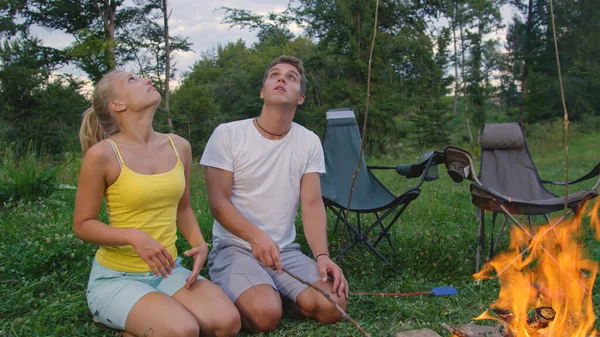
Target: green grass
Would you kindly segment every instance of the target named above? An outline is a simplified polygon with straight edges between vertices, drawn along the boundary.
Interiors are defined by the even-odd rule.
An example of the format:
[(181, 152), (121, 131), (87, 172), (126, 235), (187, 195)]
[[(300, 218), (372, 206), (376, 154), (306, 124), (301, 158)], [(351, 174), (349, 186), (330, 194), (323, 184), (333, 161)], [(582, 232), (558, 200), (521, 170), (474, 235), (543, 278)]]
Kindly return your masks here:
[[(458, 287), (459, 295), (450, 297), (420, 296), (404, 298), (388, 298), (351, 295), (347, 313), (373, 336), (393, 336), (395, 332), (425, 328), (430, 328), (447, 337), (438, 323), (445, 322), (455, 325), (466, 323), (486, 309), (496, 299), (499, 288), (495, 281), (487, 281), (478, 286), (470, 276), (474, 272), (477, 225), (467, 183), (455, 184), (446, 175), (444, 168), (440, 167), (440, 180), (425, 183), (420, 197), (408, 208), (401, 221), (393, 229), (393, 240), (400, 253), (393, 260), (402, 273), (398, 277), (362, 247), (353, 248), (340, 263), (349, 279), (352, 292), (365, 291), (407, 292), (429, 290), (434, 287), (448, 285)], [(43, 200), (10, 202), (0, 205), (0, 280), (16, 282), (0, 283), (0, 336), (117, 336), (116, 332), (93, 323), (84, 295), (95, 246), (81, 241), (73, 233), (71, 225), (75, 191), (62, 188)], [(563, 180), (564, 176), (564, 151), (559, 123), (528, 129), (529, 147), (543, 179)], [(290, 310), (285, 310), (280, 327), (268, 336), (360, 336), (358, 332), (348, 321), (328, 326), (297, 318)], [(597, 146), (600, 142), (600, 134), (580, 134), (575, 127), (569, 140), (570, 177), (575, 178), (585, 173), (599, 161)], [(209, 240), (212, 223), (201, 168), (194, 168), (192, 183), (192, 204), (205, 237)], [(66, 156), (60, 163), (59, 183), (75, 186), (80, 160), (75, 156)], [(370, 164), (389, 164), (412, 162), (420, 151), (415, 150), (370, 160)], [(415, 182), (399, 178), (390, 172), (378, 175), (397, 194)], [(600, 260), (600, 244), (592, 239), (593, 233), (587, 229), (585, 241), (593, 259)], [(338, 251), (337, 236), (331, 233), (331, 251)], [(597, 285), (594, 290), (594, 304), (600, 306), (600, 293)], [(380, 247), (387, 256), (392, 253), (384, 242)], [(187, 246), (181, 239), (177, 244), (181, 252)], [(594, 181), (589, 181), (576, 188), (592, 187)], [(476, 146), (465, 146), (476, 156)], [(554, 192), (563, 193), (561, 187)], [(100, 218), (106, 219), (104, 210)], [(300, 229), (299, 238), (304, 241)]]

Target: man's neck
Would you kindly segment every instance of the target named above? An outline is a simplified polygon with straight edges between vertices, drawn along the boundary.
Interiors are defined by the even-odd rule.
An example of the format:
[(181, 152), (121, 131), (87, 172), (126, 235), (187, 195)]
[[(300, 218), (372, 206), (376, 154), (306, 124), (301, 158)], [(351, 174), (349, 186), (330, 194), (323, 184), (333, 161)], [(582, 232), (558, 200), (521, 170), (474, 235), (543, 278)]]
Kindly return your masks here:
[[(271, 139), (274, 138), (282, 138), (290, 129), (294, 117), (296, 106), (288, 108), (284, 106), (271, 106), (264, 104), (260, 115), (257, 121), (260, 124), (257, 124), (258, 128), (263, 130), (259, 130), (264, 136)], [(283, 135), (278, 137), (273, 135)]]

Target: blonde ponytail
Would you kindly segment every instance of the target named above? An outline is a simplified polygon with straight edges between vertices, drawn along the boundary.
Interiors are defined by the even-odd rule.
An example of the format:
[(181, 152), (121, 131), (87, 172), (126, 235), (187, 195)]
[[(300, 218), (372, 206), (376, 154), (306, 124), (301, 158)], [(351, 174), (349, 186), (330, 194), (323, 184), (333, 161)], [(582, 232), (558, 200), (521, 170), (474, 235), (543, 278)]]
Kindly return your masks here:
[(84, 112), (82, 122), (79, 133), (79, 138), (82, 150), (84, 156), (92, 146), (114, 134), (120, 132), (120, 128), (118, 122), (113, 115), (108, 106), (110, 102), (114, 99), (116, 95), (112, 89), (110, 80), (113, 75), (122, 72), (121, 70), (114, 70), (106, 74), (101, 80), (97, 83), (92, 96), (92, 106)]
[(83, 157), (91, 147), (104, 139), (108, 136), (104, 131), (100, 125), (98, 118), (93, 107), (89, 107), (84, 113), (82, 123), (79, 132), (79, 138), (82, 150)]

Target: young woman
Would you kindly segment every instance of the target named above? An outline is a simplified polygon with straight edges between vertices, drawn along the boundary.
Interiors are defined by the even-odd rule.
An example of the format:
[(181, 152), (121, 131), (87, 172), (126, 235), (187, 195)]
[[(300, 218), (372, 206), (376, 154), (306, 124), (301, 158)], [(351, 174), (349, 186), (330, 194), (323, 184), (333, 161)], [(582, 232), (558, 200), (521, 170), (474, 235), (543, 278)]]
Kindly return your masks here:
[[(194, 213), (190, 206), (190, 172), (192, 157), (190, 144), (181, 137), (154, 132), (152, 125), (153, 117), (162, 99), (150, 80), (122, 71), (112, 71), (97, 83), (93, 96), (93, 106), (84, 113), (80, 136), (84, 157), (80, 173), (74, 215), (74, 230), (76, 235), (83, 240), (100, 246), (94, 258), (86, 295), (89, 307), (96, 320), (112, 328), (123, 330), (123, 336), (236, 336), (242, 324), (237, 309), (221, 289), (198, 275), (207, 257), (208, 247), (201, 233)], [(175, 245), (177, 228), (192, 248), (182, 254), (195, 260), (191, 271), (181, 266)], [(110, 224), (105, 224), (97, 219), (103, 196), (109, 213)]]

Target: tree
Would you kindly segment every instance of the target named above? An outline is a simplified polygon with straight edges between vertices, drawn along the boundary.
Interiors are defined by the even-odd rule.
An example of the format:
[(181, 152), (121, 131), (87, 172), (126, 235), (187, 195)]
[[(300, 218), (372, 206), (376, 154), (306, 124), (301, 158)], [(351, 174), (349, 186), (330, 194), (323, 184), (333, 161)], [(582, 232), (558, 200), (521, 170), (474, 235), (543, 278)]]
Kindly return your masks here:
[(295, 37), (288, 28), (289, 24), (297, 21), (294, 15), (292, 8), (289, 6), (281, 13), (270, 12), (266, 15), (259, 15), (247, 10), (227, 7), (220, 7), (227, 13), (222, 23), (228, 23), (230, 27), (239, 26), (242, 28), (247, 28), (251, 31), (258, 30), (258, 34), (259, 44), (264, 45), (277, 46), (281, 48), (281, 54), (287, 54), (287, 44)]
[(34, 23), (51, 30), (59, 30), (74, 35), (75, 41), (68, 51), (72, 59), (81, 69), (85, 71), (94, 82), (100, 79), (103, 74), (121, 64), (115, 53), (117, 46), (115, 36), (119, 29), (130, 24), (125, 18), (120, 16), (120, 10), (125, 0), (103, 0), (99, 1), (93, 0), (76, 1), (62, 0), (39, 0), (30, 2), (26, 12), (26, 16), (29, 24)]
[(181, 51), (186, 52), (190, 51), (191, 43), (187, 37), (175, 36), (170, 36), (168, 23), (171, 13), (168, 9), (168, 4), (166, 0), (135, 0), (136, 8), (129, 8), (123, 15), (127, 15), (131, 24), (123, 28), (123, 32), (119, 38), (121, 42), (119, 51), (123, 56), (123, 60), (132, 62), (140, 75), (150, 78), (159, 91), (163, 93), (163, 108), (161, 112), (165, 113), (169, 132), (173, 131), (172, 119), (169, 111), (170, 93), (170, 82), (173, 78), (176, 70), (175, 65), (170, 55), (175, 51)]
[[(484, 53), (485, 45), (484, 36), (494, 30), (501, 27), (501, 22), (500, 7), (501, 1), (497, 0), (470, 0), (469, 5), (471, 9), (474, 20), (472, 30), (467, 32), (467, 37), (471, 42), (470, 57), (468, 64), (469, 74), (465, 79), (466, 85), (466, 91), (474, 108), (473, 119), (474, 124), (478, 127), (485, 122), (485, 110), (484, 105), (486, 94), (484, 85), (486, 80), (484, 70)], [(465, 104), (465, 116), (467, 109), (467, 104)]]
[(545, 26), (548, 13), (547, 1), (539, 0), (512, 0), (512, 4), (518, 9), (521, 16), (514, 16), (513, 23), (508, 26), (506, 49), (511, 57), (511, 60), (514, 80), (521, 83), (520, 87), (521, 97), (519, 104), (519, 115), (518, 119), (522, 124), (525, 120), (525, 102), (527, 102), (529, 70), (535, 68), (534, 64), (542, 51)]
[(0, 3), (0, 38), (6, 37), (7, 38), (17, 35), (19, 32), (23, 33), (27, 32), (28, 25), (24, 22), (19, 22), (18, 18), (26, 11), (27, 6), (25, 1), (15, 0), (5, 0)]
[(54, 154), (63, 151), (66, 139), (76, 139), (76, 132), (82, 111), (90, 104), (79, 92), (83, 83), (68, 76), (51, 79), (51, 72), (63, 62), (63, 56), (54, 49), (44, 47), (39, 39), (22, 36), (3, 41), (0, 47), (0, 122), (6, 132), (10, 132), (5, 141), (10, 139), (18, 151), (27, 149), (29, 142), (33, 141), (34, 150), (44, 150)]

